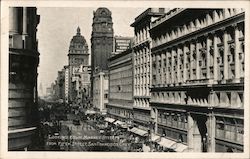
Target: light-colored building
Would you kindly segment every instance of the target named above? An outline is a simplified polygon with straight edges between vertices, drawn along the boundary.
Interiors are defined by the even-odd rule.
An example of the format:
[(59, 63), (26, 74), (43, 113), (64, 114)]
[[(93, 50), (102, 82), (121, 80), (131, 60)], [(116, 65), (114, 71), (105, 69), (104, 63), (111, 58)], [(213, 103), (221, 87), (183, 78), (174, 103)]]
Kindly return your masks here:
[(68, 84), (69, 89), (68, 94), (69, 96), (68, 101), (72, 103), (78, 103), (79, 100), (81, 95), (80, 94), (80, 82), (81, 80), (80, 79), (83, 66), (88, 68), (89, 66), (89, 59), (88, 46), (84, 36), (81, 35), (80, 29), (78, 26), (76, 35), (71, 39), (68, 56), (69, 66), (69, 86)]
[(150, 33), (152, 40), (152, 80), (151, 97), (152, 117), (154, 124), (153, 131), (160, 136), (165, 136), (165, 139), (174, 143), (165, 146), (178, 152), (186, 151), (197, 152), (242, 152), (244, 147), (244, 75), (245, 33), (244, 29), (245, 13), (241, 8), (219, 9), (193, 9), (177, 8), (170, 11), (165, 15), (151, 23)]
[(93, 105), (94, 109), (97, 109), (100, 113), (105, 114), (106, 114), (107, 110), (106, 109), (106, 105), (108, 102), (108, 92), (109, 84), (108, 73), (107, 71), (105, 72), (101, 72), (97, 73), (94, 75), (93, 88)]
[(64, 66), (65, 77), (64, 81), (65, 79), (65, 83), (64, 85), (65, 87), (64, 89), (65, 93), (64, 91), (65, 96), (64, 94), (65, 98), (64, 101), (67, 105), (69, 101), (69, 66)]
[(38, 139), (35, 135), (39, 121), (37, 112), (38, 112), (37, 104), (38, 100), (37, 89), (37, 68), (39, 63), (39, 59), (38, 44), (36, 36), (37, 26), (39, 24), (40, 18), (35, 7), (9, 7), (9, 73), (8, 116), (8, 150), (28, 150), (32, 147), (32, 143), (35, 143)]
[(133, 87), (134, 91), (134, 104), (133, 108), (134, 118), (134, 124), (140, 128), (145, 130), (149, 130), (150, 114), (150, 108), (149, 104), (150, 98), (150, 92), (149, 92), (151, 84), (151, 43), (150, 34), (149, 36), (150, 23), (158, 17), (164, 15), (167, 9), (163, 8), (149, 8), (135, 18), (135, 20), (131, 26), (134, 27), (134, 31), (135, 37), (134, 36), (133, 57), (133, 64), (134, 72), (133, 76), (134, 80)]
[(121, 53), (114, 56), (109, 59), (109, 98), (107, 106), (107, 113), (109, 117), (113, 118), (126, 123), (127, 124), (131, 124), (131, 123), (133, 119), (133, 74), (132, 53), (132, 49), (128, 49), (128, 50), (121, 52)]

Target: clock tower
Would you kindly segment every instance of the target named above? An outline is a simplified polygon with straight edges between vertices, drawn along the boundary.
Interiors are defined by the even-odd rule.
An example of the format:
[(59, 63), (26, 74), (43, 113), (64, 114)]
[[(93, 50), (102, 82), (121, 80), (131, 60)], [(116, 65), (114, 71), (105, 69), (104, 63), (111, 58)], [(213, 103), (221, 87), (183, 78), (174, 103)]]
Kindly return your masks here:
[(106, 71), (108, 70), (108, 58), (110, 57), (113, 50), (113, 40), (114, 34), (112, 18), (112, 14), (110, 10), (106, 8), (98, 8), (97, 10), (93, 12), (94, 17), (93, 18), (92, 30), (91, 41), (91, 90), (91, 94), (93, 97), (93, 80), (94, 82), (93, 75), (96, 73)]

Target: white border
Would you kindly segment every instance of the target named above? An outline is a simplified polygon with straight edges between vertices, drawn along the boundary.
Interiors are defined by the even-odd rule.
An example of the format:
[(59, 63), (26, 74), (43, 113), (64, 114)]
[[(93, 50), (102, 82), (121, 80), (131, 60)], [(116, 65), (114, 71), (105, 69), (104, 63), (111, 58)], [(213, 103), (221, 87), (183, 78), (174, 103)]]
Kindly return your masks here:
[[(15, 0), (8, 1), (6, 0), (1, 2), (1, 66), (1, 113), (0, 117), (1, 133), (0, 158), (31, 158), (35, 159), (46, 158), (98, 158), (107, 159), (114, 158), (118, 159), (125, 158), (131, 158), (135, 159), (140, 158), (152, 158), (156, 159), (165, 158), (200, 158), (198, 159), (207, 158), (230, 158), (234, 159), (245, 158), (250, 158), (249, 153), (249, 87), (249, 72), (250, 74), (249, 65), (249, 21), (250, 1), (179, 1), (79, 1), (81, 0), (69, 1), (65, 0), (61, 1), (13, 1)], [(129, 7), (131, 8), (146, 7), (183, 8), (237, 8), (235, 7), (245, 8), (245, 34), (245, 77), (244, 108), (245, 106), (244, 115), (244, 119), (245, 123), (244, 128), (244, 153), (153, 153), (135, 153), (131, 152), (127, 153), (111, 152), (40, 152), (7, 152), (8, 136), (7, 130), (8, 120), (8, 52), (8, 6), (24, 6), (47, 7)]]

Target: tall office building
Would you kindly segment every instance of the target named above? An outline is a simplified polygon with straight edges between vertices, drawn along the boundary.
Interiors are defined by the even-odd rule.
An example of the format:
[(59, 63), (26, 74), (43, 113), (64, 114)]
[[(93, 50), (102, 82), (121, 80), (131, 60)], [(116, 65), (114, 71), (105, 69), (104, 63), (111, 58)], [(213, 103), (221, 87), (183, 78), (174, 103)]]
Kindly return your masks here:
[(91, 94), (93, 98), (93, 90), (94, 74), (100, 72), (104, 71), (104, 72), (108, 70), (108, 58), (110, 57), (113, 50), (113, 39), (114, 33), (113, 28), (113, 24), (110, 10), (106, 8), (99, 8), (92, 14), (94, 14), (92, 27), (91, 44), (91, 70), (92, 68), (91, 77)]
[(10, 7), (9, 10), (9, 95), (8, 118), (8, 150), (25, 150), (29, 149), (32, 142), (32, 138), (35, 133), (37, 129), (38, 122), (37, 105), (37, 69), (39, 61), (39, 53), (37, 48), (38, 44), (36, 37), (37, 26), (39, 23), (40, 17), (37, 13), (37, 9), (33, 7)]
[(84, 36), (81, 35), (80, 29), (78, 26), (76, 35), (71, 39), (68, 56), (69, 66), (69, 79), (68, 89), (69, 87), (68, 96), (68, 100), (71, 102), (75, 102), (78, 95), (78, 91), (77, 90), (79, 89), (78, 85), (80, 78), (79, 80), (80, 75), (79, 74), (80, 68), (85, 67), (88, 69), (89, 65), (89, 59), (88, 46)]

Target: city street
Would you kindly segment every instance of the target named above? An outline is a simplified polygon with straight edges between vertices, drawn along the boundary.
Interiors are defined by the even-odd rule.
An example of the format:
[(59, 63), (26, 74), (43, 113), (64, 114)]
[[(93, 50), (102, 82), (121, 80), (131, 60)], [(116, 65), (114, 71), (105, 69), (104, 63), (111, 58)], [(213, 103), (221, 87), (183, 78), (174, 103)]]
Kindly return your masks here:
[[(68, 120), (66, 121), (60, 121), (61, 129), (58, 134), (54, 133), (55, 134), (49, 137), (48, 138), (46, 144), (46, 150), (65, 151), (113, 151), (122, 152), (126, 150), (125, 148), (124, 150), (124, 144), (119, 144), (119, 142), (117, 142), (118, 138), (116, 135), (116, 137), (112, 136), (106, 136), (100, 133), (98, 129), (93, 125), (95, 125), (94, 121), (89, 120), (87, 121), (80, 121), (80, 125), (74, 124), (72, 120)], [(73, 119), (74, 114), (71, 114), (67, 116), (71, 119)]]

